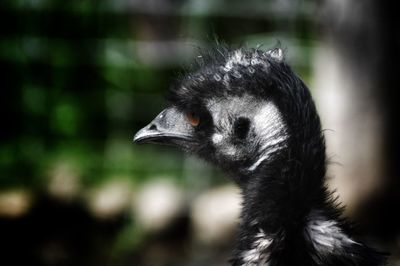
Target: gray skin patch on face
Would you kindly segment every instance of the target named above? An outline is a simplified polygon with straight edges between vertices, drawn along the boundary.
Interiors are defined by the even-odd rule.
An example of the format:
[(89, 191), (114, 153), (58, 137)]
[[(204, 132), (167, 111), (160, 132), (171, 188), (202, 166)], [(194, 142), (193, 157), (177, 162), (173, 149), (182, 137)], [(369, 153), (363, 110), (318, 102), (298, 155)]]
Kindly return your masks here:
[(253, 119), (256, 133), (259, 138), (262, 139), (261, 146), (261, 155), (255, 163), (249, 167), (249, 170), (252, 171), (256, 169), (263, 161), (270, 159), (273, 154), (278, 151), (286, 147), (286, 141), (288, 137), (287, 133), (287, 129), (285, 124), (278, 109), (271, 101), (259, 108)]
[[(285, 143), (288, 137), (286, 126), (276, 106), (271, 101), (261, 101), (250, 95), (244, 95), (240, 97), (235, 96), (224, 98), (215, 98), (208, 101), (206, 105), (212, 116), (215, 127), (215, 131), (211, 138), (213, 144), (216, 148), (217, 154), (225, 158), (237, 161), (252, 157), (257, 156), (253, 163), (247, 170), (254, 171), (262, 162), (271, 158), (274, 153), (286, 147)], [(240, 145), (235, 141), (234, 128), (234, 120), (240, 117), (244, 117), (250, 120), (250, 128), (247, 138), (243, 140)]]

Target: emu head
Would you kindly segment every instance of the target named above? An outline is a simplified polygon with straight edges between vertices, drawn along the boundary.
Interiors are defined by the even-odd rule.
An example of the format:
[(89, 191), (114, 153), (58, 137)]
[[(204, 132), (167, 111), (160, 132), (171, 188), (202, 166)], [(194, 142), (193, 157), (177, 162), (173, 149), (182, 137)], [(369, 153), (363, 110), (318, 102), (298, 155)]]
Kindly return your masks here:
[(248, 50), (241, 49), (233, 51), (223, 50), (218, 50), (209, 57), (202, 56), (198, 69), (186, 75), (171, 89), (168, 99), (170, 105), (158, 115), (152, 122), (137, 133), (134, 138), (134, 142), (141, 143), (172, 144), (197, 155), (236, 175), (245, 175), (254, 171), (262, 165), (267, 164), (284, 151), (288, 143), (289, 134), (285, 116), (278, 106), (286, 103), (275, 101), (279, 97), (282, 78), (281, 68), (288, 68), (282, 57), (282, 50), (275, 49), (264, 52), (257, 50)]

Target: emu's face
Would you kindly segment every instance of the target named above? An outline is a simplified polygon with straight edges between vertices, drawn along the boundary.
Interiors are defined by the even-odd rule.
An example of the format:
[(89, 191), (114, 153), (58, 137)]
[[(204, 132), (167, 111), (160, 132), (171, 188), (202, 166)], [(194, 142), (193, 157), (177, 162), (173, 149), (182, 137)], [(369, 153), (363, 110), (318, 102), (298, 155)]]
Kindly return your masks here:
[(254, 171), (261, 163), (270, 159), (279, 151), (284, 148), (287, 137), (286, 127), (278, 110), (272, 102), (261, 101), (250, 95), (221, 98), (212, 98), (207, 100), (203, 106), (190, 110), (181, 110), (174, 106), (169, 107), (164, 110), (148, 125), (138, 132), (134, 138), (135, 142), (142, 143), (169, 144), (178, 146), (189, 152), (194, 153), (207, 160), (212, 162), (229, 171), (244, 173), (248, 171)]
[(233, 87), (252, 86), (252, 83), (244, 79), (251, 79), (256, 74), (265, 75), (266, 63), (258, 66), (254, 65), (247, 69), (241, 65), (235, 52), (235, 64), (227, 60), (223, 66), (214, 66), (203, 69), (185, 79), (174, 92), (174, 96), (169, 107), (164, 110), (148, 125), (137, 133), (134, 138), (134, 142), (143, 143), (172, 144), (178, 146), (191, 153), (196, 154), (228, 171), (242, 174), (253, 171), (263, 163), (269, 160), (286, 146), (287, 134), (287, 128), (279, 111), (273, 101), (252, 93), (251, 89), (239, 91)]

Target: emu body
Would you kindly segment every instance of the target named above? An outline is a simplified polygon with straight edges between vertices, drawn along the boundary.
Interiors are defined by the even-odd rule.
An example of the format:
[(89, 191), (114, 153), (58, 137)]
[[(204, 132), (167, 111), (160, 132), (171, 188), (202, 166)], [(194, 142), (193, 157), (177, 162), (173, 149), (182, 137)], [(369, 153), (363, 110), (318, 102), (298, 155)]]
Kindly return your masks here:
[(384, 265), (384, 258), (381, 254), (352, 238), (349, 225), (342, 216), (341, 210), (331, 197), (324, 184), (326, 167), (325, 145), (320, 122), (311, 94), (306, 86), (284, 61), (282, 51), (277, 48), (265, 52), (252, 49), (239, 49), (233, 51), (220, 47), (207, 55), (203, 55), (196, 69), (179, 80), (171, 90), (168, 98), (169, 106), (148, 125), (137, 133), (134, 140), (139, 143), (155, 143), (175, 145), (208, 161), (225, 170), (241, 188), (243, 197), (243, 208), (239, 233), (231, 261), (232, 265), (306, 266), (319, 265), (361, 265), (365, 266)]

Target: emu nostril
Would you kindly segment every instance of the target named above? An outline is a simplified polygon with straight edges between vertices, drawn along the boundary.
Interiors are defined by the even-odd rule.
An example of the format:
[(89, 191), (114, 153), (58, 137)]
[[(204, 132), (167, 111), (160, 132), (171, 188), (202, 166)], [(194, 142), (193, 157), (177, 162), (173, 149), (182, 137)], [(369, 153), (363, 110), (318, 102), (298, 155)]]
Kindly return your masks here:
[(149, 128), (149, 130), (157, 130), (157, 126), (154, 124), (152, 124)]

